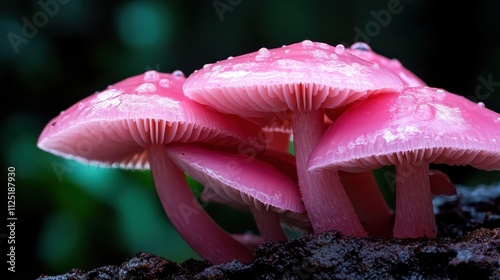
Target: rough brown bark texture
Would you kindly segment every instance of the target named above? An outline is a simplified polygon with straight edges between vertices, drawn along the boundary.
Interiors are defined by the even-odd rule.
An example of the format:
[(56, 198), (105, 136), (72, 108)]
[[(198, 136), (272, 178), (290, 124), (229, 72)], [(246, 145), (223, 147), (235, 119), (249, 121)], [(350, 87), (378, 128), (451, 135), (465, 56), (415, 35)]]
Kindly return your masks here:
[(134, 257), (117, 266), (106, 266), (86, 272), (75, 268), (66, 274), (55, 276), (41, 276), (37, 279), (53, 280), (74, 279), (256, 279), (500, 279), (500, 186), (496, 187), (482, 187), (473, 189), (459, 188), (459, 195), (451, 197), (438, 197), (434, 199), (438, 235), (437, 239), (402, 240), (375, 238), (350, 238), (334, 232), (328, 232), (315, 236), (311, 235), (279, 244), (263, 244), (255, 251), (252, 264), (243, 264), (235, 261), (230, 263), (213, 266), (203, 261), (189, 260), (179, 264), (148, 253), (139, 253)]

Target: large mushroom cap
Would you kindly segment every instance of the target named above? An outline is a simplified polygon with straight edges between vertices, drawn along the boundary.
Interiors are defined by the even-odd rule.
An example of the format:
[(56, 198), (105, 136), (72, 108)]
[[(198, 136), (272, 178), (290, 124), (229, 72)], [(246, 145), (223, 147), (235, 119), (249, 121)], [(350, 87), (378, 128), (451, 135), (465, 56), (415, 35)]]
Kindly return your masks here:
[(439, 89), (428, 87), (404, 88), (401, 92), (374, 96), (349, 108), (327, 131), (311, 155), (309, 162), (309, 170), (320, 170), (326, 168), (332, 168), (355, 172), (378, 168), (385, 165), (396, 165), (407, 162), (444, 163), (450, 165), (470, 165), (476, 168), (487, 170), (500, 169), (500, 114), (485, 108), (483, 103), (474, 103), (463, 97)]
[(269, 117), (271, 112), (279, 112), (289, 110), (314, 110), (320, 108), (333, 108), (365, 96), (370, 93), (388, 89), (400, 88), (404, 85), (397, 75), (379, 64), (369, 62), (351, 54), (341, 45), (334, 47), (324, 43), (318, 43), (307, 40), (302, 42), (279, 48), (271, 49), (261, 48), (259, 51), (231, 58), (208, 65), (190, 75), (186, 81), (184, 88), (186, 96), (200, 103), (212, 106), (223, 112), (249, 117)]
[(153, 71), (149, 72), (126, 79), (88, 97), (75, 104), (48, 123), (39, 137), (37, 145), (43, 150), (61, 156), (95, 164), (117, 166), (127, 168), (148, 168), (148, 156), (144, 148), (150, 144), (166, 144), (172, 142), (197, 142), (227, 145), (249, 142), (260, 150), (263, 146), (253, 141), (260, 130), (258, 126), (234, 116), (227, 116), (190, 100), (183, 95), (182, 88), (185, 78), (181, 71), (175, 71), (172, 75)]

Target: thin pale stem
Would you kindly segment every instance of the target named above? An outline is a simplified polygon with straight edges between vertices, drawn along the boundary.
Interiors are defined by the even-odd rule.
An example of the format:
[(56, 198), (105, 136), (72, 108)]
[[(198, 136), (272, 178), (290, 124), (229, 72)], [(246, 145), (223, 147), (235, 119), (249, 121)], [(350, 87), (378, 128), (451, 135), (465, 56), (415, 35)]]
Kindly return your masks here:
[(312, 111), (292, 111), (292, 118), (294, 143), (300, 189), (305, 207), (310, 218), (315, 234), (336, 229), (346, 235), (355, 236), (367, 236), (342, 185), (337, 171), (329, 170), (318, 172), (307, 172), (309, 155), (318, 142), (325, 130), (323, 110), (314, 110)]
[(429, 164), (416, 164), (414, 165), (396, 165), (396, 198), (395, 221), (393, 233), (395, 238), (414, 238), (425, 237), (432, 238), (436, 237), (436, 229), (429, 178)]
[(269, 211), (264, 209), (257, 209), (254, 207), (252, 207), (251, 210), (256, 223), (260, 234), (265, 242), (271, 241), (275, 243), (288, 240), (282, 229), (279, 214), (273, 211)]
[(153, 145), (148, 150), (149, 161), (157, 192), (166, 213), (173, 225), (190, 246), (203, 258), (215, 264), (228, 262), (235, 259), (244, 262), (250, 262), (252, 253), (251, 250), (233, 238), (211, 219), (211, 218), (200, 205), (187, 184), (183, 171), (178, 168), (168, 157), (164, 149), (161, 145)]
[(370, 236), (381, 237), (392, 237), (392, 211), (388, 206), (379, 188), (372, 171), (366, 171), (368, 172), (356, 173), (349, 173), (345, 172), (341, 173), (341, 181), (345, 188), (347, 194), (363, 226)]

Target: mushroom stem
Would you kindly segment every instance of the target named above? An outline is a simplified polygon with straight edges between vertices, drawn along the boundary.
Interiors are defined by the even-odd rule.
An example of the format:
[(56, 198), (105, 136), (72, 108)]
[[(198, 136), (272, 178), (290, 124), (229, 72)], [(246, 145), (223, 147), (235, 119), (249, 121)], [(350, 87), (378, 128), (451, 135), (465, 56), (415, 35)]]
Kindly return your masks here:
[(370, 236), (379, 237), (392, 237), (392, 212), (381, 193), (372, 171), (366, 171), (368, 172), (355, 173), (341, 172), (341, 181), (352, 204), (363, 226)]
[(276, 243), (287, 240), (287, 236), (285, 235), (281, 226), (280, 218), (278, 213), (273, 211), (269, 211), (265, 209), (258, 209), (255, 207), (251, 207), (251, 211), (257, 225), (259, 232), (262, 237), (264, 242), (272, 241)]
[(395, 238), (414, 238), (425, 237), (432, 238), (436, 237), (436, 228), (432, 202), (432, 197), (429, 178), (429, 164), (424, 164), (418, 163), (414, 165), (396, 165), (396, 198), (395, 223), (393, 233)]
[(233, 238), (211, 219), (211, 218), (199, 204), (188, 185), (183, 172), (169, 159), (162, 145), (151, 145), (148, 149), (148, 155), (151, 169), (158, 195), (165, 211), (171, 222), (188, 244), (203, 258), (215, 264), (228, 262), (235, 259), (242, 262), (249, 262), (251, 259), (252, 252), (245, 246)]
[(308, 111), (292, 110), (292, 118), (295, 152), (299, 185), (305, 207), (312, 223), (313, 229), (316, 234), (331, 230), (336, 230), (341, 232), (346, 235), (355, 236), (367, 236), (342, 185), (337, 171), (333, 170), (324, 170), (320, 172), (308, 172), (308, 160), (311, 152), (318, 142), (325, 130), (324, 119), (324, 113), (322, 109)]

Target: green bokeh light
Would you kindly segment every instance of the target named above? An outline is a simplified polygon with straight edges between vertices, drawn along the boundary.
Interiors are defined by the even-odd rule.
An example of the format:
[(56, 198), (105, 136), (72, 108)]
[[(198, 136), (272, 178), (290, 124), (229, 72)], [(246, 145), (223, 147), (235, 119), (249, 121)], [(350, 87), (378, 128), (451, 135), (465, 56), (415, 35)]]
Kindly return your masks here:
[(82, 238), (83, 230), (75, 217), (71, 217), (68, 212), (56, 212), (47, 218), (47, 219), (40, 234), (40, 241), (38, 251), (41, 260), (54, 267), (65, 267), (67, 257), (74, 253), (74, 252)]
[(103, 167), (87, 165), (71, 160), (65, 160), (66, 167), (76, 171), (74, 172), (67, 172), (67, 177), (79, 184), (77, 185), (87, 192), (102, 200), (110, 202), (113, 198), (112, 195), (117, 191), (115, 189), (118, 170)]
[(162, 209), (154, 207), (158, 205), (158, 197), (144, 188), (130, 187), (126, 187), (117, 198), (119, 216), (121, 227), (120, 231), (126, 244), (132, 255), (140, 251), (145, 251), (166, 257), (174, 261), (182, 261), (188, 258), (200, 258), (190, 248), (175, 230), (171, 224), (167, 222), (165, 215), (160, 209)]
[(159, 3), (147, 2), (140, 2), (131, 2), (119, 9), (115, 24), (120, 38), (125, 44), (132, 48), (141, 48), (156, 47), (160, 48), (166, 43), (167, 43), (172, 35), (172, 25), (173, 21), (169, 9)]

